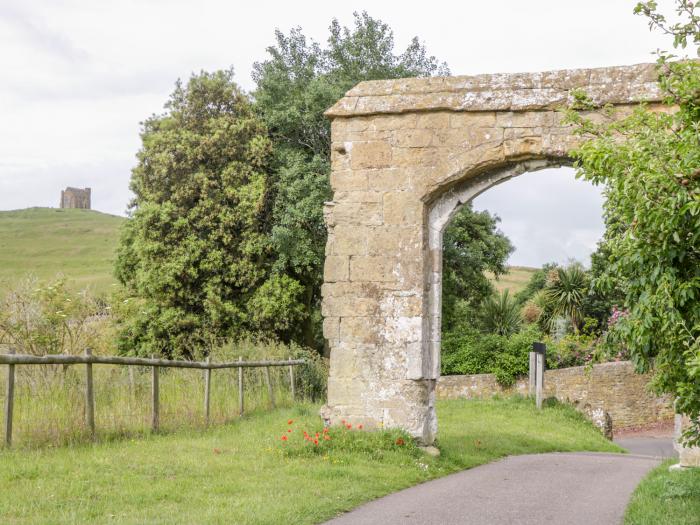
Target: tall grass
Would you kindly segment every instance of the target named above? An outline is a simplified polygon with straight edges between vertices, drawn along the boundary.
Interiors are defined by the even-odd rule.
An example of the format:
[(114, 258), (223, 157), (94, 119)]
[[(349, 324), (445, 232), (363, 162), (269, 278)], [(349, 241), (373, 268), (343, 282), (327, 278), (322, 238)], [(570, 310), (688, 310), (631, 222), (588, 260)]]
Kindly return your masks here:
[[(17, 365), (16, 370), (15, 397), (13, 425), (13, 446), (25, 448), (50, 447), (87, 442), (93, 438), (85, 424), (85, 365), (58, 366), (40, 365)], [(104, 365), (93, 365), (96, 432), (95, 439), (105, 441), (151, 433), (151, 368)], [(190, 428), (202, 428), (206, 426), (204, 402), (204, 375), (202, 370), (190, 369), (161, 368), (159, 377), (160, 397), (160, 433)], [(209, 425), (223, 424), (239, 417), (238, 369), (211, 370), (210, 410)], [(317, 399), (324, 387), (325, 363), (302, 349), (296, 349), (294, 357), (306, 357), (307, 364), (295, 367), (296, 400)], [(264, 368), (244, 368), (244, 405), (246, 414), (268, 409), (273, 405), (268, 393)], [(246, 344), (219, 349), (212, 358), (218, 362), (237, 360), (239, 355), (246, 359), (283, 359), (291, 349), (277, 344)], [(289, 369), (285, 367), (269, 367), (275, 405), (284, 407), (292, 404)], [(0, 402), (4, 407), (7, 366), (2, 366), (0, 372), (1, 392)], [(4, 434), (4, 420), (0, 424)]]

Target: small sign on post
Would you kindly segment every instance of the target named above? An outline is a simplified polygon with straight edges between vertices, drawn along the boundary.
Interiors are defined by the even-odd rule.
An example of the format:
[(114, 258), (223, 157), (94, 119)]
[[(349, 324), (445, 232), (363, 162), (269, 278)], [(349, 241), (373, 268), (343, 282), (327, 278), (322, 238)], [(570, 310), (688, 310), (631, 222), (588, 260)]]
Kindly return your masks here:
[(538, 409), (542, 408), (543, 399), (544, 379), (546, 348), (546, 344), (539, 342), (533, 342), (533, 350), (536, 356), (536, 363), (535, 370), (536, 382), (535, 389), (536, 405)]

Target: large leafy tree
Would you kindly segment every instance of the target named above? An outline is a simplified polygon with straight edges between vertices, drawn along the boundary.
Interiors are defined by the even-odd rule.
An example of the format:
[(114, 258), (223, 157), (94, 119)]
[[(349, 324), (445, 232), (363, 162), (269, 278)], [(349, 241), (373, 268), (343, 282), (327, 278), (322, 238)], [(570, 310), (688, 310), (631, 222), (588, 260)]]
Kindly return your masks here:
[[(598, 125), (573, 112), (572, 119), (579, 124), (581, 133), (591, 137), (578, 151), (577, 156), (580, 175), (597, 183), (605, 183), (605, 203), (607, 269), (598, 280), (601, 286), (624, 281), (624, 305), (630, 313), (617, 325), (639, 370), (654, 368), (654, 385), (658, 391), (671, 394), (677, 398), (677, 410), (697, 420), (700, 416), (700, 64), (693, 61), (676, 61), (669, 53), (659, 53), (659, 80), (668, 110), (660, 113), (641, 106), (628, 118)], [(693, 2), (678, 0), (677, 5), (678, 22), (669, 23), (653, 1), (639, 3), (635, 11), (650, 18), (650, 25), (672, 35), (675, 47), (697, 47), (700, 43), (700, 17)], [(700, 443), (700, 429), (696, 427), (688, 437), (691, 443)], [(580, 96), (580, 104), (589, 105), (590, 101)]]
[(138, 152), (138, 164), (132, 172), (131, 188), (135, 195), (132, 205), (132, 215), (123, 232), (117, 259), (117, 276), (131, 294), (138, 298), (138, 314), (128, 317), (122, 331), (122, 349), (191, 355), (252, 326), (275, 320), (274, 328), (287, 329), (295, 319), (279, 319), (280, 315), (301, 316), (293, 309), (279, 310), (296, 299), (301, 290), (273, 283), (266, 284), (264, 298), (255, 293), (268, 280), (271, 255), (267, 221), (270, 205), (269, 171), (272, 154), (272, 145), (265, 125), (255, 113), (249, 100), (234, 82), (231, 70), (193, 75), (186, 84), (178, 83), (167, 104), (165, 114), (152, 116), (142, 125), (142, 149)]
[(332, 21), (326, 47), (305, 37), (300, 28), (294, 29), (288, 34), (276, 31), (276, 44), (268, 48), (269, 59), (255, 64), (253, 75), (256, 85), (254, 95), (257, 111), (267, 125), (274, 144), (272, 221), (271, 238), (275, 256), (274, 273), (286, 275), (301, 285), (303, 292), (299, 297), (306, 315), (301, 338), (308, 345), (321, 346), (319, 305), (326, 234), (322, 212), (324, 202), (332, 198), (329, 181), (330, 167), (330, 123), (322, 114), (358, 82), (368, 80), (423, 76), (447, 73), (447, 68), (427, 53), (425, 48), (416, 37), (403, 52), (396, 53), (393, 33), (388, 25), (363, 13), (355, 13), (353, 27), (342, 27), (336, 19)]
[(452, 219), (445, 230), (443, 241), (443, 330), (450, 331), (461, 325), (465, 327), (474, 326), (479, 322), (478, 308), (481, 303), (491, 297), (494, 292), (494, 287), (484, 272), (488, 272), (497, 278), (507, 271), (506, 262), (514, 248), (508, 238), (497, 229), (499, 218), (486, 211), (477, 212), (473, 210), (471, 202), (461, 208)]

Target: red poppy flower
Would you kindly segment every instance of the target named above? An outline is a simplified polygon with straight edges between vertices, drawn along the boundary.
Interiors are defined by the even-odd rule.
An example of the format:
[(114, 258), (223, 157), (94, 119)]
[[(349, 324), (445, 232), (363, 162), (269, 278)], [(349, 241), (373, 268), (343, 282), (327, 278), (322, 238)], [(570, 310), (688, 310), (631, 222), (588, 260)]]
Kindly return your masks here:
[(329, 429), (328, 428), (324, 428), (323, 431), (324, 434), (328, 434), (329, 433)]
[(360, 425), (357, 425), (357, 429), (361, 430), (363, 429), (363, 425), (362, 424), (358, 424)]
[(314, 441), (313, 439), (314, 445), (318, 445), (319, 443), (318, 439), (314, 439)]
[(351, 429), (352, 427), (352, 425), (351, 424), (347, 424), (346, 427), (347, 429)]
[(288, 425), (289, 425), (293, 424), (293, 420), (291, 419), (289, 420), (288, 421)]
[(289, 433), (293, 432), (292, 431), (291, 427), (290, 430), (289, 428), (287, 432)]
[(281, 437), (282, 441), (287, 441), (288, 439), (289, 438), (285, 435), (284, 435)]
[(405, 441), (400, 437), (395, 441), (396, 445), (401, 446), (405, 445)]

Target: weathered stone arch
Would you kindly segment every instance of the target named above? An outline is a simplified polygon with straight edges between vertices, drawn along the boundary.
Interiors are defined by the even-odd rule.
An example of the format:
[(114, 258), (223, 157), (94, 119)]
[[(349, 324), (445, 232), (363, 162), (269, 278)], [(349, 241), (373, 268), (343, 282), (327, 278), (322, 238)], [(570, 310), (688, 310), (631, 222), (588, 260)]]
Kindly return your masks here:
[(659, 103), (660, 97), (654, 65), (647, 65), (540, 73), (393, 80), (360, 83), (326, 113), (332, 120), (332, 175), (333, 201), (326, 204), (326, 219), (329, 231), (324, 275), (323, 300), (324, 334), (329, 344), (331, 365), (325, 418), (334, 423), (343, 419), (370, 427), (402, 427), (425, 444), (433, 442), (437, 429), (434, 405), (435, 382), (439, 374), (442, 231), (457, 208), (488, 188), (521, 173), (569, 163), (569, 154), (579, 141), (558, 110), (569, 101), (572, 89), (584, 89), (596, 103), (614, 105), (618, 114), (628, 113), (638, 102)]

